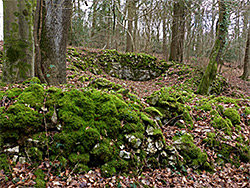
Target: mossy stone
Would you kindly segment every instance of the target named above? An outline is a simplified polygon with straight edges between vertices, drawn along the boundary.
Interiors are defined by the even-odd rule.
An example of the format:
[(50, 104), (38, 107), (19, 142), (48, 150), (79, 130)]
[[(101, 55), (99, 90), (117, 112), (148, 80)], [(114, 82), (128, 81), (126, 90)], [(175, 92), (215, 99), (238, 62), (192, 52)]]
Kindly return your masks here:
[(236, 109), (232, 108), (227, 108), (224, 112), (224, 114), (227, 118), (231, 120), (231, 122), (235, 125), (240, 123), (240, 115)]
[(33, 84), (26, 88), (25, 88), (23, 92), (19, 95), (18, 99), (18, 103), (20, 103), (28, 105), (32, 107), (36, 108), (36, 110), (39, 110), (43, 105), (44, 97), (44, 90), (42, 86), (38, 84)]
[(232, 124), (230, 120), (229, 119), (225, 119), (218, 115), (219, 116), (214, 117), (213, 121), (211, 123), (214, 128), (223, 130), (226, 134), (230, 135), (232, 134), (231, 130)]
[(199, 148), (194, 144), (192, 136), (188, 134), (185, 134), (181, 136), (174, 136), (173, 139), (175, 141), (174, 144), (176, 143), (176, 148), (177, 148), (184, 159), (186, 164), (196, 169), (202, 169), (210, 171), (211, 170), (211, 166), (207, 164), (207, 155), (204, 151), (203, 153), (200, 148)]
[(91, 152), (91, 153), (94, 157), (97, 160), (101, 160), (101, 162), (107, 163), (109, 161), (113, 158), (114, 158), (115, 155), (118, 155), (114, 153), (116, 147), (114, 146), (115, 145), (111, 146), (111, 141), (110, 141), (107, 139), (106, 139), (102, 141), (95, 146)]
[(64, 127), (65, 130), (77, 130), (83, 126), (85, 121), (89, 121), (94, 118), (95, 111), (94, 110), (94, 101), (84, 93), (78, 90), (74, 89), (71, 90), (71, 91), (64, 93), (63, 97), (60, 98), (59, 103), (59, 107), (58, 116), (60, 120), (64, 122), (65, 126)]
[(248, 115), (250, 114), (250, 108), (249, 107), (245, 107), (244, 112), (247, 116)]
[(212, 107), (210, 103), (207, 103), (203, 104), (203, 105), (198, 108), (205, 111), (205, 112), (213, 110), (212, 109)]
[(89, 154), (85, 153), (83, 154), (75, 153), (71, 153), (68, 157), (70, 162), (74, 165), (78, 163), (82, 164), (86, 164), (85, 165), (89, 162), (90, 158)]
[(22, 83), (23, 85), (34, 84), (41, 84), (41, 80), (40, 82), (39, 78), (35, 77), (31, 77), (33, 78), (28, 79)]
[(110, 177), (115, 174), (117, 173), (115, 172), (117, 172), (115, 167), (111, 164), (109, 163), (107, 163), (103, 165), (102, 164), (101, 169), (102, 175), (105, 177)]
[(5, 112), (0, 115), (1, 128), (5, 130), (3, 136), (3, 138), (7, 138), (12, 136), (16, 137), (13, 139), (17, 140), (22, 136), (36, 132), (40, 130), (42, 122), (43, 122), (43, 118), (42, 114), (41, 114), (27, 106), (23, 104), (17, 104), (11, 105)]
[(27, 152), (29, 156), (32, 160), (33, 162), (37, 162), (42, 161), (43, 157), (43, 152), (36, 147), (31, 147), (27, 149)]
[(145, 111), (150, 114), (154, 116), (158, 116), (162, 117), (163, 116), (161, 112), (154, 107), (149, 107), (145, 108)]
[(7, 97), (10, 99), (16, 98), (17, 97), (22, 93), (22, 89), (20, 88), (13, 88), (7, 91)]

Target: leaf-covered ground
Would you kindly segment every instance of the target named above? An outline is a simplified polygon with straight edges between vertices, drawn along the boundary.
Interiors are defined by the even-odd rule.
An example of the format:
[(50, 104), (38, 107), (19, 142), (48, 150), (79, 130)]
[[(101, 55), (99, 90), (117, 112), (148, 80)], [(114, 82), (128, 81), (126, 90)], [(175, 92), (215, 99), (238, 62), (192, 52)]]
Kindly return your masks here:
[[(146, 167), (141, 174), (133, 174), (132, 172), (126, 175), (119, 174), (108, 178), (103, 178), (99, 169), (94, 169), (85, 174), (77, 174), (72, 170), (67, 169), (59, 174), (55, 176), (53, 172), (58, 165), (58, 161), (51, 162), (45, 159), (38, 167), (34, 168), (29, 164), (16, 164), (11, 173), (11, 177), (6, 175), (3, 170), (0, 173), (0, 183), (1, 187), (36, 187), (35, 179), (39, 176), (36, 169), (40, 169), (44, 172), (42, 177), (47, 182), (45, 187), (134, 187), (226, 187), (250, 187), (250, 163), (241, 163), (236, 166), (229, 163), (214, 166), (214, 173), (210, 173), (205, 171), (198, 172), (191, 168), (181, 169), (168, 168), (164, 169), (157, 169), (153, 170)], [(169, 87), (177, 88), (189, 82), (191, 89), (195, 90), (196, 86), (194, 82), (198, 72), (187, 66), (183, 72), (183, 65), (172, 67), (161, 76), (153, 80), (141, 82), (135, 81), (122, 80), (110, 76), (104, 73), (96, 75), (88, 71), (77, 70), (77, 72), (68, 69), (68, 83), (80, 88), (85, 87), (92, 83), (99, 78), (104, 78), (120, 85), (140, 97), (141, 101), (147, 105), (146, 97), (159, 90), (164, 86)], [(190, 107), (190, 114), (194, 123), (192, 130), (186, 126), (180, 127), (181, 126), (170, 125), (170, 121), (166, 123), (161, 127), (166, 140), (167, 145), (171, 145), (173, 136), (184, 132), (192, 134), (196, 145), (207, 152), (209, 162), (213, 162), (220, 157), (216, 152), (209, 147), (202, 141), (206, 137), (207, 129), (211, 132), (215, 132), (214, 128), (211, 124), (212, 115), (209, 110), (207, 111), (202, 108), (197, 108), (197, 103), (201, 105), (205, 102), (211, 99), (211, 96), (198, 96), (183, 102)], [(238, 99), (237, 104), (239, 106), (240, 120), (240, 130), (234, 131), (228, 140), (224, 140), (224, 144), (235, 147), (236, 138), (241, 137), (244, 141), (248, 141), (248, 147), (249, 149), (250, 129), (250, 115), (246, 115), (243, 110), (250, 107), (249, 93), (249, 83), (239, 79), (240, 71), (235, 69), (224, 67), (223, 75), (226, 79), (227, 86), (223, 88), (222, 93), (218, 96), (229, 96), (233, 98)], [(225, 108), (235, 107), (236, 103), (230, 101), (227, 103), (219, 103)], [(225, 134), (216, 132), (217, 137)], [(235, 154), (233, 153), (228, 157), (233, 159)], [(0, 88), (7, 91), (8, 86)], [(13, 87), (20, 87), (18, 84)], [(230, 161), (230, 159), (225, 159), (225, 161)], [(11, 159), (8, 163), (12, 164)], [(68, 66), (72, 65), (68, 62)], [(85, 78), (83, 82), (81, 78)], [(180, 120), (180, 123), (185, 123)]]

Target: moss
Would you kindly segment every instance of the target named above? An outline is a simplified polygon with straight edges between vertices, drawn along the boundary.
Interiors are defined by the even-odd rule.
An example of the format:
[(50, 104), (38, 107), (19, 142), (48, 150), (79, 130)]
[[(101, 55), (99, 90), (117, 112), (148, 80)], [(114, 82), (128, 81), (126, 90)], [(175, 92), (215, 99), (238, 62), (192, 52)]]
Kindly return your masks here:
[(8, 158), (9, 157), (5, 154), (0, 154), (0, 170), (2, 170), (3, 169), (5, 173), (9, 173), (10, 171), (10, 166)]
[(36, 183), (34, 186), (38, 188), (45, 188), (46, 186), (45, 176), (46, 176), (44, 172), (43, 173), (42, 169), (37, 169), (34, 173), (34, 174), (36, 177), (35, 181)]
[(230, 135), (232, 134), (231, 130), (232, 124), (230, 120), (229, 119), (225, 119), (220, 116), (216, 116), (211, 123), (214, 128), (223, 130), (226, 134)]
[(212, 107), (210, 103), (206, 103), (204, 104), (197, 109), (200, 109), (205, 111), (205, 112), (213, 110), (212, 109)]
[(36, 147), (31, 147), (27, 149), (28, 156), (32, 159), (33, 162), (37, 162), (42, 161), (43, 157), (43, 152)]
[(83, 174), (88, 172), (90, 169), (87, 165), (83, 164), (80, 163), (79, 165), (79, 163), (75, 165), (75, 169), (74, 172), (79, 174)]
[(218, 105), (216, 108), (220, 115), (221, 114), (222, 115), (223, 114), (225, 109), (224, 108), (222, 105)]
[(206, 145), (213, 147), (219, 144), (219, 142), (214, 138), (216, 138), (216, 134), (211, 132), (208, 132), (207, 134), (207, 138), (206, 138), (202, 141), (208, 144)]
[(249, 162), (250, 156), (249, 148), (246, 147), (241, 144), (237, 143), (242, 139), (236, 139), (236, 146), (234, 147), (223, 142), (221, 137), (222, 136), (214, 133), (207, 133), (207, 138), (206, 138), (202, 141), (207, 144), (207, 146), (213, 149), (217, 155), (216, 161), (218, 164), (222, 164), (222, 165), (229, 162), (230, 163), (235, 165), (238, 166), (240, 165), (240, 161), (245, 162)]
[(94, 107), (94, 101), (82, 92), (78, 90), (74, 89), (72, 89), (72, 90), (64, 94), (62, 98), (60, 98), (59, 103), (59, 107), (58, 116), (60, 120), (64, 122), (64, 129), (67, 130), (76, 130), (80, 128), (86, 123), (83, 122), (89, 121), (94, 118), (94, 112), (95, 114)]
[(208, 164), (207, 159), (207, 155), (206, 153), (201, 151), (201, 149), (196, 146), (193, 142), (193, 140), (192, 136), (188, 134), (185, 134), (181, 136), (174, 136), (173, 139), (175, 141), (174, 144), (176, 143), (176, 147), (182, 156), (185, 161), (184, 161), (187, 165), (192, 167), (196, 169), (198, 169), (210, 171), (212, 170), (211, 166)]
[(70, 47), (72, 48), (68, 48), (68, 53), (74, 56), (79, 56), (80, 55), (78, 51), (74, 48)]
[(100, 160), (105, 163), (109, 161), (113, 158), (114, 158), (115, 152), (114, 154), (115, 149), (115, 145), (111, 146), (111, 142), (107, 139), (104, 140), (96, 145), (91, 152), (92, 155), (94, 156), (95, 160)]
[(95, 78), (97, 79), (93, 79), (88, 86), (91, 87), (98, 89), (105, 89), (117, 91), (122, 88), (121, 85), (117, 84), (114, 83), (104, 78)]
[(185, 109), (183, 113), (183, 118), (186, 123), (189, 124), (191, 129), (193, 128), (193, 122), (192, 118), (189, 113), (188, 110)]
[(236, 109), (232, 108), (227, 108), (224, 112), (223, 114), (229, 119), (230, 119), (233, 124), (235, 125), (240, 123), (240, 115)]
[(210, 102), (221, 103), (230, 104), (234, 104), (236, 108), (237, 107), (238, 109), (239, 105), (238, 107), (239, 99), (235, 99), (228, 97), (222, 96), (218, 96), (220, 97), (217, 97), (211, 100), (213, 101)]
[(97, 144), (100, 140), (100, 131), (99, 131), (95, 128), (88, 128), (87, 130), (83, 131), (83, 134), (81, 135), (81, 139), (80, 139), (82, 144), (84, 144), (84, 146), (88, 152), (95, 144)]
[(85, 153), (86, 154), (71, 153), (68, 158), (69, 158), (69, 161), (74, 165), (78, 164), (76, 163), (84, 164), (85, 164), (85, 165), (89, 162), (90, 158), (89, 154)]
[(162, 133), (161, 129), (154, 129), (153, 134), (154, 136), (159, 137), (163, 139), (164, 139), (163, 133)]
[(66, 78), (70, 79), (74, 79), (77, 75), (78, 74), (73, 74), (71, 75), (70, 75)]
[(108, 163), (105, 164), (101, 166), (101, 171), (104, 177), (110, 177), (115, 174), (116, 174), (116, 169), (112, 164)]
[(42, 86), (38, 84), (33, 84), (31, 85), (25, 89), (24, 90), (19, 96), (18, 99), (18, 103), (24, 104), (34, 108), (37, 110), (41, 109), (42, 105), (43, 107), (44, 95), (44, 90)]
[(153, 107), (147, 107), (146, 109), (145, 107), (145, 111), (150, 114), (154, 116), (158, 116), (162, 117), (163, 116), (161, 112), (155, 108)]
[(141, 116), (141, 120), (142, 119), (144, 123), (148, 124), (153, 125), (155, 124), (153, 119), (150, 119), (150, 117), (144, 113), (142, 111), (140, 115)]
[(0, 115), (0, 120), (2, 124), (2, 129), (7, 131), (5, 132), (3, 136), (4, 138), (11, 137), (11, 135), (14, 135), (16, 140), (17, 140), (24, 135), (36, 132), (41, 128), (41, 124), (43, 120), (42, 114), (41, 114), (27, 106), (23, 104), (14, 104), (9, 107), (6, 111), (6, 112)]
[(11, 99), (18, 97), (22, 92), (22, 89), (18, 88), (13, 88), (7, 91), (7, 96), (10, 100)]
[(247, 116), (248, 115), (250, 114), (250, 108), (249, 107), (245, 107), (244, 112)]
[(36, 84), (41, 84), (41, 81), (38, 79), (40, 78), (34, 77), (31, 78), (26, 80), (21, 84), (25, 85)]

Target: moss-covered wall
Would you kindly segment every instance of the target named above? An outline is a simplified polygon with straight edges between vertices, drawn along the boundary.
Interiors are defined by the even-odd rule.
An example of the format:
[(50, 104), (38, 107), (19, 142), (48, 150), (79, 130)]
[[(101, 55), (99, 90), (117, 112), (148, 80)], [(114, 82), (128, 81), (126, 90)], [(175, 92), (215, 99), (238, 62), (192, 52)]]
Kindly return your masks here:
[(73, 65), (84, 70), (88, 69), (95, 74), (98, 74), (103, 71), (112, 76), (122, 79), (138, 81), (144, 81), (153, 79), (159, 76), (167, 70), (173, 64), (165, 61), (161, 61), (155, 57), (147, 54), (141, 53), (121, 53), (114, 50), (106, 50), (97, 52), (99, 53), (86, 51), (78, 53), (74, 48), (69, 48), (69, 55), (73, 56), (73, 59), (77, 58), (81, 60), (76, 62), (74, 60), (72, 63)]
[[(0, 92), (0, 100), (4, 103), (10, 103), (9, 107), (4, 106), (0, 108), (0, 129), (3, 134), (0, 135), (0, 152), (6, 151), (10, 151), (9, 146), (18, 145), (19, 149), (19, 153), (8, 153), (9, 157), (13, 159), (13, 155), (24, 157), (31, 162), (37, 163), (49, 155), (52, 161), (57, 159), (62, 163), (61, 170), (67, 165), (75, 167), (75, 171), (84, 172), (94, 166), (101, 167), (102, 171), (105, 176), (109, 176), (117, 172), (131, 170), (135, 172), (138, 167), (142, 167), (147, 160), (146, 156), (149, 155), (151, 160), (159, 156), (165, 149), (164, 139), (160, 130), (149, 114), (143, 111), (143, 107), (133, 94), (128, 94), (129, 101), (124, 100), (121, 93), (118, 91), (111, 94), (104, 91), (99, 91), (91, 87), (83, 89), (61, 89), (54, 87), (49, 88), (45, 90), (38, 80), (35, 78), (25, 83), (30, 85), (24, 89), (14, 88), (4, 92)], [(163, 155), (161, 158), (167, 160), (167, 156)], [(158, 165), (168, 165), (166, 163)]]

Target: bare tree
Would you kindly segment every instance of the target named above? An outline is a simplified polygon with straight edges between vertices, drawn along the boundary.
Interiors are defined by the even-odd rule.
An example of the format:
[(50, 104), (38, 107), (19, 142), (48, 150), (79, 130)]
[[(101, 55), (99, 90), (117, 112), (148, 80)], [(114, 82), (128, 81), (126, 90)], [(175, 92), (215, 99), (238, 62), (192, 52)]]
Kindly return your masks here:
[(248, 33), (246, 45), (245, 51), (244, 64), (244, 71), (241, 77), (244, 80), (248, 80), (248, 78), (250, 75), (250, 25), (248, 28)]
[(182, 62), (183, 60), (184, 46), (185, 28), (185, 18), (186, 6), (184, 1), (182, 0), (178, 0), (174, 2), (173, 13), (172, 32), (172, 37), (170, 51), (170, 55), (169, 60), (171, 61)]
[(127, 20), (128, 18), (127, 28), (126, 45), (126, 52), (132, 52), (133, 50), (133, 22), (135, 10), (135, 0), (128, 0), (126, 1), (127, 7)]

